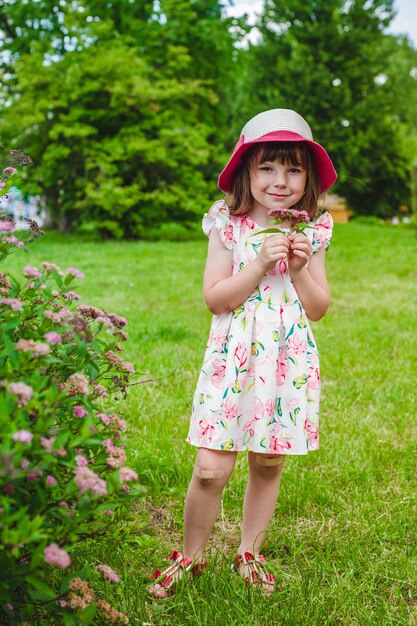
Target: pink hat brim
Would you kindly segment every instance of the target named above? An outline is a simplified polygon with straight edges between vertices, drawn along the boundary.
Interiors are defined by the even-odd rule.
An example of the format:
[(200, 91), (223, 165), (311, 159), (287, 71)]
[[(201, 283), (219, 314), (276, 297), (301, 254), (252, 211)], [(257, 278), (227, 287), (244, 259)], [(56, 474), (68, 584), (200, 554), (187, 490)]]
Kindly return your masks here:
[(337, 178), (337, 174), (332, 162), (325, 149), (319, 144), (302, 136), (297, 133), (290, 131), (273, 131), (246, 143), (243, 134), (240, 138), (234, 149), (233, 153), (229, 161), (220, 174), (218, 180), (218, 186), (223, 192), (232, 193), (234, 175), (236, 170), (242, 161), (242, 157), (252, 145), (263, 142), (280, 142), (284, 141), (289, 142), (305, 142), (309, 144), (313, 152), (316, 164), (320, 182), (320, 193), (323, 193), (333, 185)]

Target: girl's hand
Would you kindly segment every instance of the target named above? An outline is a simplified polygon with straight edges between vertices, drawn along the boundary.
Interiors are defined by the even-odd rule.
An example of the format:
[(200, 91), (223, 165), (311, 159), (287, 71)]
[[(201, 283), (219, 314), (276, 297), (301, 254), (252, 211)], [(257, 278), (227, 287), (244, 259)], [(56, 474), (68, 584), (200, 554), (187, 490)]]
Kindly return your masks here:
[(288, 262), (290, 274), (292, 277), (308, 265), (309, 262), (312, 255), (312, 245), (307, 236), (301, 233), (297, 233), (297, 234), (289, 236), (289, 247)]
[(289, 240), (288, 236), (280, 234), (266, 236), (257, 258), (258, 263), (260, 263), (265, 273), (273, 269), (278, 261), (287, 257), (289, 253)]

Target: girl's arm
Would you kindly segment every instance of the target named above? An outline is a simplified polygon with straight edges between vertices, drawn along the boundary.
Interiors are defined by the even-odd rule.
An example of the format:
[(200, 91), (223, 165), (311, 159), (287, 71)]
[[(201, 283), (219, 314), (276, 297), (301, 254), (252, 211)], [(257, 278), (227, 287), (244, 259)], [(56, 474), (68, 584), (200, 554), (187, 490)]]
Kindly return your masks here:
[(232, 275), (232, 266), (233, 260), (232, 251), (227, 249), (224, 245), (217, 230), (214, 227), (210, 233), (207, 259), (204, 280), (204, 296), (206, 304), (212, 313), (216, 315), (231, 311), (243, 303), (260, 283), (264, 275), (275, 266), (278, 260), (284, 258), (288, 255), (288, 239), (281, 235), (275, 235), (266, 238), (258, 256), (241, 271), (236, 274)]
[(311, 244), (304, 235), (296, 235), (290, 245), (289, 268), (291, 277), (299, 298), (308, 318), (314, 322), (322, 318), (328, 309), (330, 302), (330, 295), (325, 268), (325, 249), (324, 245), (320, 247), (314, 255), (311, 255)]

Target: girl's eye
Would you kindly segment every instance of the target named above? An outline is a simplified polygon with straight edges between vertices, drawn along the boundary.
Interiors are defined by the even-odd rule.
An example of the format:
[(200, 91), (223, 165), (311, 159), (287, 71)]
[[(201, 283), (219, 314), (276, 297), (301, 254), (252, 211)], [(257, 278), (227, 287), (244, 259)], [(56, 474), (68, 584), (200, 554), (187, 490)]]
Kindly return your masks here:
[(260, 166), (260, 170), (263, 171), (271, 171), (272, 169), (271, 167), (267, 166)]
[(291, 168), (289, 170), (290, 173), (300, 173), (302, 172), (301, 168), (295, 167)]

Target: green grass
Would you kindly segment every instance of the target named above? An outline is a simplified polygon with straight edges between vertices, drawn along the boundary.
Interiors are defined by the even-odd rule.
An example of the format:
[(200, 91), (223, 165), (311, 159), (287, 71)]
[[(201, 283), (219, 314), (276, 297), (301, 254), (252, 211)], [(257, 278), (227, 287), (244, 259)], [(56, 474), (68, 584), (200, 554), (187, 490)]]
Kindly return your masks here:
[(151, 570), (164, 566), (167, 555), (181, 544), (184, 496), (193, 466), (195, 450), (185, 443), (193, 392), (207, 340), (210, 317), (201, 297), (206, 242), (94, 242), (52, 234), (30, 246), (28, 255), (15, 254), (7, 264), (16, 271), (25, 263), (36, 265), (44, 260), (84, 270), (86, 278), (78, 290), (83, 301), (128, 317), (130, 338), (125, 353), (145, 378), (162, 379), (133, 388), (124, 406), (129, 424), (130, 465), (137, 470), (148, 494), (137, 506), (134, 542), (124, 542), (122, 534), (98, 544), (77, 546), (74, 552), (80, 563), (102, 561), (113, 567), (121, 575), (118, 608), (128, 614), (132, 625), (311, 626), (315, 625), (376, 626), (417, 624), (416, 480), (417, 404), (415, 386), (417, 343), (417, 304), (415, 280), (417, 261), (417, 237), (412, 230), (352, 223), (337, 225), (327, 262), (333, 300), (327, 316), (313, 327), (320, 351), (323, 386), (320, 452), (286, 460), (277, 512), (262, 550), (275, 569), (279, 583), (277, 592), (269, 599), (245, 588), (243, 581), (230, 573), (230, 562), (238, 543), (242, 500), (247, 477), (246, 459), (242, 454), (223, 497), (222, 511), (208, 549), (212, 556), (207, 572), (195, 583), (182, 586), (173, 598), (159, 603), (148, 600), (145, 589)]

